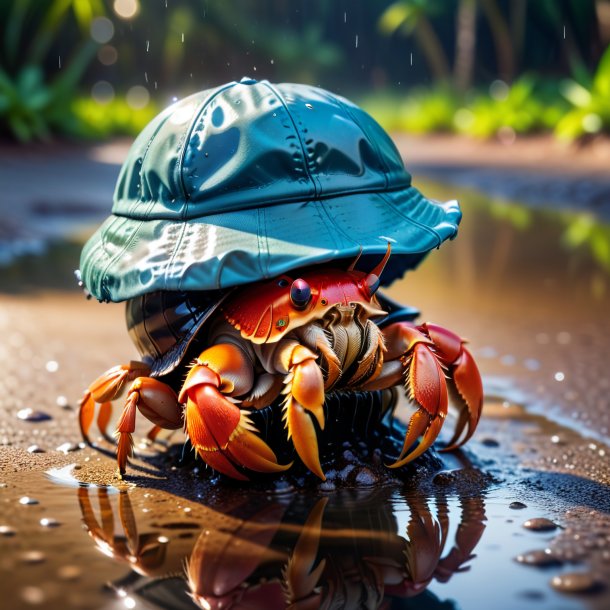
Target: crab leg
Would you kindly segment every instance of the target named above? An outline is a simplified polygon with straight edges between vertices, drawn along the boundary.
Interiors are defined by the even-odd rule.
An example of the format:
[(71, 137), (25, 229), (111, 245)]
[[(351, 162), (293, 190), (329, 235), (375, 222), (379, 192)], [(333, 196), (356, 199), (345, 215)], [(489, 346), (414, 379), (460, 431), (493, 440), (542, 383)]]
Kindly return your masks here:
[(253, 369), (247, 354), (235, 344), (223, 343), (213, 346), (202, 352), (189, 372), (179, 395), (180, 403), (186, 402), (185, 423), (187, 433), (196, 451), (207, 464), (216, 470), (237, 479), (248, 480), (236, 467), (244, 467), (255, 471), (267, 473), (286, 470), (290, 465), (278, 465), (276, 456), (269, 446), (258, 436), (258, 432), (245, 411), (239, 408), (234, 397), (243, 396), (253, 388)]
[(182, 412), (175, 393), (168, 385), (150, 377), (138, 377), (129, 389), (123, 412), (117, 426), (115, 435), (118, 437), (117, 458), (120, 474), (124, 474), (128, 458), (133, 455), (133, 442), (132, 435), (135, 429), (136, 410), (140, 410), (143, 415), (157, 426), (166, 429), (179, 429), (182, 425)]
[[(438, 435), (447, 415), (450, 389), (459, 409), (457, 429), (446, 450), (456, 448), (468, 440), (476, 428), (482, 407), (482, 384), (478, 370), (471, 355), (463, 346), (463, 342), (457, 335), (439, 326), (426, 324), (417, 327), (407, 322), (401, 322), (387, 326), (383, 332), (388, 350), (381, 374), (364, 388), (368, 390), (383, 388), (399, 382), (399, 374), (403, 376), (408, 397), (418, 408), (409, 423), (403, 447), (398, 459), (390, 468), (398, 468), (418, 457), (430, 447)], [(411, 447), (421, 435), (422, 439), (414, 450), (410, 451)], [(460, 443), (456, 442), (467, 427), (467, 434)], [(396, 361), (401, 362), (400, 372)], [(449, 385), (446, 380), (446, 372), (449, 377)]]
[(286, 374), (284, 381), (285, 385), (283, 392), (286, 396), (284, 404), (284, 418), (288, 432), (288, 439), (292, 438), (294, 446), (300, 458), (307, 467), (322, 480), (327, 480), (320, 465), (317, 436), (312, 417), (316, 419), (321, 429), (324, 429), (324, 382), (322, 373), (316, 361), (317, 355), (296, 341), (289, 339), (280, 342), (276, 352), (275, 365), (277, 371)]
[(132, 381), (141, 376), (149, 375), (150, 369), (146, 364), (136, 361), (132, 361), (126, 365), (118, 365), (108, 370), (89, 385), (79, 404), (79, 424), (83, 438), (90, 445), (88, 433), (95, 414), (95, 403), (101, 403), (97, 421), (100, 431), (105, 435), (107, 426), (112, 412), (111, 401), (118, 397), (123, 389), (126, 382)]

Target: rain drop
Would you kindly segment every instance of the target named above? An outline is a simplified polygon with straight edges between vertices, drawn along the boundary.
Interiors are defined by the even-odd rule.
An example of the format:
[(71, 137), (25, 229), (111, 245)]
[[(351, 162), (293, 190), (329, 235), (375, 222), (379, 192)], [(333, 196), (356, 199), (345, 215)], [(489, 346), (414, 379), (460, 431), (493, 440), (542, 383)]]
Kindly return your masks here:
[(307, 103), (305, 104), (306, 108), (311, 109), (309, 110), (313, 109), (313, 107), (310, 103)]
[(11, 537), (15, 535), (16, 534), (16, 530), (12, 527), (7, 525), (0, 525), (0, 536), (7, 537)]
[(43, 518), (40, 520), (40, 524), (42, 527), (53, 528), (58, 527), (62, 524), (59, 521), (53, 518)]
[(53, 373), (58, 371), (59, 365), (57, 361), (51, 360), (46, 363), (45, 367), (48, 372)]
[(39, 501), (34, 498), (26, 496), (19, 498), (19, 503), (22, 505), (35, 505), (39, 504)]
[(28, 447), (27, 450), (30, 453), (45, 453), (45, 450), (39, 446), (35, 444)]
[(146, 52), (149, 52), (150, 42), (148, 39), (146, 42)]
[(56, 399), (56, 405), (60, 407), (65, 409), (69, 407), (69, 405), (67, 397), (62, 395), (59, 395)]
[(355, 48), (358, 48), (359, 38), (359, 37), (357, 34), (355, 37)]
[(44, 412), (36, 410), (29, 408), (25, 408), (17, 411), (17, 418), (24, 421), (37, 422), (43, 421), (51, 419), (51, 416)]
[(527, 505), (521, 502), (517, 501), (516, 501), (509, 504), (509, 508), (515, 510), (519, 510), (527, 508)]

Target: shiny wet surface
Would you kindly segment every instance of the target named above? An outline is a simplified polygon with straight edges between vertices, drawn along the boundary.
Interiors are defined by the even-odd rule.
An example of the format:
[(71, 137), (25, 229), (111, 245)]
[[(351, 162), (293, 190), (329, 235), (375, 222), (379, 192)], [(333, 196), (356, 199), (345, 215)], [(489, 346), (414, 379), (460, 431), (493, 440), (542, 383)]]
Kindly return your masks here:
[[(242, 599), (235, 607), (274, 607), (270, 600), (301, 602), (298, 607), (445, 608), (608, 608), (610, 604), (610, 463), (607, 357), (610, 334), (610, 230), (586, 215), (558, 214), (495, 202), (463, 192), (464, 220), (457, 240), (432, 253), (420, 268), (392, 288), (390, 295), (422, 310), (422, 319), (438, 322), (469, 338), (482, 373), (488, 398), (479, 429), (463, 453), (444, 457), (444, 464), (412, 482), (353, 490), (335, 489), (299, 491), (290, 485), (274, 492), (227, 486), (208, 480), (205, 470), (175, 469), (170, 459), (137, 462), (131, 486), (112, 487), (78, 486), (77, 480), (115, 484), (113, 460), (96, 450), (80, 447), (73, 407), (83, 387), (102, 370), (135, 356), (124, 329), (122, 307), (98, 305), (69, 290), (73, 262), (61, 243), (46, 257), (23, 258), (0, 272), (2, 290), (0, 315), (2, 379), (0, 441), (3, 445), (0, 499), (0, 594), (12, 608), (118, 608), (229, 607), (228, 599)], [(419, 183), (426, 194), (443, 200), (457, 194), (436, 185)], [(48, 417), (18, 417), (25, 408)], [(140, 451), (152, 455), (164, 450), (157, 445)], [(199, 595), (199, 607), (188, 595), (189, 590)]]

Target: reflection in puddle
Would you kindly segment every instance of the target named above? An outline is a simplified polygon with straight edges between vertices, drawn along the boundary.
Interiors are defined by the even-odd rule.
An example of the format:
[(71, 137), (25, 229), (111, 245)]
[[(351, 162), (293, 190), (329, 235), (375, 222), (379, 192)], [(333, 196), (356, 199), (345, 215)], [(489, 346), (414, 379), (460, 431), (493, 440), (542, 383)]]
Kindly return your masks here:
[[(79, 505), (87, 531), (102, 552), (116, 561), (126, 564), (144, 579), (129, 577), (112, 584), (118, 595), (153, 603), (167, 587), (164, 596), (173, 595), (180, 591), (176, 578), (183, 578), (182, 589), (202, 608), (383, 608), (393, 600), (418, 597), (434, 579), (445, 584), (455, 573), (466, 570), (485, 528), (485, 501), (482, 495), (460, 497), (457, 511), (450, 510), (448, 498), (442, 494), (427, 499), (416, 494), (403, 494), (396, 490), (342, 491), (329, 496), (296, 495), (286, 498), (219, 490), (213, 507), (201, 507), (203, 513), (197, 520), (197, 532), (192, 519), (167, 527), (154, 508), (145, 513), (131, 502), (131, 493), (124, 491), (112, 497), (106, 489), (80, 488), (77, 493)], [(429, 592), (424, 598), (428, 604), (435, 596)], [(138, 504), (145, 497), (138, 495), (134, 498)]]

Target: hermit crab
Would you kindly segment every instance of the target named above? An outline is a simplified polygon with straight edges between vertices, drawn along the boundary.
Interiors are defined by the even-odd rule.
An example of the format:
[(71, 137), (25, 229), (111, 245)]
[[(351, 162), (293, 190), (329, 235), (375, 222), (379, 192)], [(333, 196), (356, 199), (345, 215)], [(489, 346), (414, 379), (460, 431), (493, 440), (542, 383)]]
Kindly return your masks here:
[(81, 259), (81, 278), (86, 289), (99, 300), (127, 301), (127, 326), (143, 360), (110, 369), (90, 385), (81, 402), (79, 420), (86, 439), (97, 403), (101, 404), (98, 424), (104, 430), (110, 418), (110, 404), (129, 383), (125, 405), (117, 427), (119, 470), (124, 474), (131, 451), (137, 410), (155, 424), (153, 431), (183, 428), (197, 454), (214, 469), (236, 479), (247, 479), (251, 472), (274, 473), (289, 469), (291, 461), (280, 462), (254, 418), (256, 411), (281, 409), (286, 435), (303, 465), (323, 480), (318, 438), (326, 423), (324, 404), (329, 396), (402, 387), (416, 409), (409, 422), (400, 454), (389, 466), (398, 469), (430, 448), (446, 420), (450, 395), (458, 411), (457, 427), (447, 449), (466, 443), (476, 428), (482, 407), (482, 384), (475, 362), (459, 336), (436, 324), (415, 325), (406, 313), (377, 291), (419, 263), (428, 251), (455, 235), (461, 214), (456, 202), (441, 204), (425, 199), (414, 186), (391, 139), (369, 115), (347, 100), (315, 87), (245, 79), (191, 96), (171, 106), (148, 125), (134, 143), (118, 181), (112, 215), (86, 244)]

